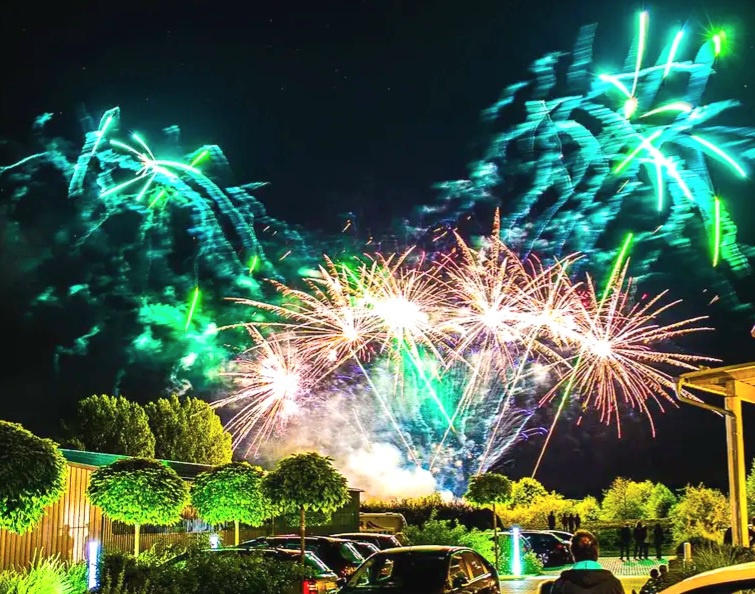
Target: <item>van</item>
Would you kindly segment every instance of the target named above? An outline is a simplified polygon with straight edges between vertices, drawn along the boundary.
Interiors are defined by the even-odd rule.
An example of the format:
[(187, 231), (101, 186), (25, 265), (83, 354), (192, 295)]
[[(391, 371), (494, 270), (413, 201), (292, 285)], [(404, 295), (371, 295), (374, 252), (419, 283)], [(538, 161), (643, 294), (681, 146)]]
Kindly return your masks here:
[(360, 521), (360, 532), (369, 532), (387, 534), (402, 534), (408, 523), (402, 513), (384, 512), (382, 513), (360, 513), (359, 519)]

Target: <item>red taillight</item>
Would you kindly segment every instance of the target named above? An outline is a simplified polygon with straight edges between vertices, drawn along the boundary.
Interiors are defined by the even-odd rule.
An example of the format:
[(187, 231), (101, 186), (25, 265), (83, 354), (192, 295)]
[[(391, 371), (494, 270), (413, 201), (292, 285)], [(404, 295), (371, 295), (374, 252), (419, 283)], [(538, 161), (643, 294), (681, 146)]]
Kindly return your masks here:
[(318, 590), (317, 586), (317, 582), (314, 580), (304, 580), (302, 583), (302, 594), (317, 594)]

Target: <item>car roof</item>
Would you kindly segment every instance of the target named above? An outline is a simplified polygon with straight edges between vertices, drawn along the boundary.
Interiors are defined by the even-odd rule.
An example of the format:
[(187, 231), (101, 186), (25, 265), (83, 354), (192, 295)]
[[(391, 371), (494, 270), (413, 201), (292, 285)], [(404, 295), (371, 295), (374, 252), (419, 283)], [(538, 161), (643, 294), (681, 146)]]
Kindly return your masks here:
[(377, 533), (367, 532), (363, 533), (359, 532), (354, 532), (352, 533), (341, 533), (332, 535), (332, 537), (341, 538), (347, 538), (351, 540), (358, 540), (358, 538), (363, 537), (392, 538), (391, 539), (395, 538), (395, 535), (382, 533)]
[(383, 550), (375, 554), (383, 554), (406, 553), (408, 554), (415, 553), (421, 554), (426, 553), (442, 553), (451, 554), (457, 552), (472, 551), (467, 547), (466, 547), (433, 545), (417, 545), (419, 546), (396, 547)]
[[(341, 543), (342, 542), (347, 542), (354, 539), (349, 539), (326, 536), (306, 536), (304, 541), (320, 541)], [(286, 535), (275, 535), (259, 537), (246, 542), (262, 541), (280, 539), (300, 539), (300, 535), (291, 534)]]
[(679, 594), (694, 589), (730, 582), (735, 582), (755, 579), (755, 562), (750, 562), (721, 568), (699, 574), (686, 579), (673, 585), (666, 589), (662, 590), (662, 594)]

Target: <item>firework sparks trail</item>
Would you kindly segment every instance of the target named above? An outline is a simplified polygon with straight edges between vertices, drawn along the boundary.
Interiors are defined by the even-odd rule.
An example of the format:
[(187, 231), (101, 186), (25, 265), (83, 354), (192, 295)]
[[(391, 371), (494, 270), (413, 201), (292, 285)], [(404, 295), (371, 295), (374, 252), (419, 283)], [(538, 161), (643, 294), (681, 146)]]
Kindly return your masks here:
[[(676, 302), (660, 306), (663, 294), (635, 304), (627, 277), (627, 249), (632, 235), (621, 250), (606, 289), (600, 298), (591, 279), (575, 283), (568, 274), (578, 257), (573, 255), (546, 267), (534, 258), (522, 262), (502, 241), (497, 223), (479, 251), (458, 237), (454, 251), (430, 263), (411, 250), (395, 256), (371, 255), (350, 266), (326, 259), (315, 278), (305, 279), (306, 290), (273, 283), (283, 300), (278, 305), (249, 300), (243, 302), (270, 315), (268, 319), (251, 323), (261, 360), (238, 372), (242, 390), (214, 406), (250, 401), (232, 420), (234, 432), (244, 436), (259, 425), (254, 444), (270, 438), (273, 428), (285, 423), (287, 407), (306, 407), (308, 389), (338, 372), (353, 377), (356, 372), (379, 404), (384, 421), (414, 464), (435, 470), (439, 462), (446, 465), (449, 452), (462, 450), (478, 473), (520, 438), (531, 415), (522, 412), (516, 399), (523, 383), (546, 371), (548, 384), (540, 393), (539, 406), (547, 406), (560, 388), (585, 409), (595, 409), (603, 423), (614, 423), (621, 432), (619, 408), (626, 406), (640, 411), (652, 421), (650, 402), (662, 410), (673, 386), (664, 368), (690, 369), (709, 359), (661, 350), (658, 346), (699, 330), (700, 317), (664, 325), (659, 321)], [(277, 380), (288, 375), (263, 374), (264, 362), (277, 347), (278, 370), (293, 370), (306, 376), (301, 389), (280, 391)], [(565, 396), (559, 405), (557, 418), (567, 401)], [(291, 353), (283, 345), (295, 345)]]

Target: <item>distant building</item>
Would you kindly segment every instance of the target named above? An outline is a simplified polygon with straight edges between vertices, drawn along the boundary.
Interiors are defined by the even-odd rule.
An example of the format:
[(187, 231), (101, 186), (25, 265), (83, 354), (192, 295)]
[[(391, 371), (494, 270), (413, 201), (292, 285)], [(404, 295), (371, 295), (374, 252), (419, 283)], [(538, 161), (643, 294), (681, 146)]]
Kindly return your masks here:
[[(36, 555), (48, 556), (59, 555), (62, 560), (76, 562), (85, 560), (90, 542), (98, 542), (104, 551), (133, 551), (133, 528), (111, 520), (98, 507), (91, 505), (85, 495), (92, 472), (125, 456), (61, 449), (67, 461), (67, 488), (62, 498), (47, 508), (44, 516), (33, 530), (23, 535), (16, 535), (0, 529), (0, 569), (27, 566)], [(192, 508), (187, 508), (180, 523), (173, 526), (141, 526), (140, 548), (145, 551), (158, 541), (182, 543), (212, 531), (211, 527), (199, 520)], [(328, 525), (306, 527), (309, 534), (324, 534), (359, 531), (360, 490), (351, 489), (351, 499), (348, 504), (334, 513)], [(264, 535), (295, 532), (299, 525), (291, 526), (279, 518), (272, 518), (264, 527), (256, 528), (241, 526), (241, 541)], [(181, 462), (164, 461), (184, 479), (190, 482), (200, 473), (213, 468), (205, 465)], [(233, 526), (217, 531), (224, 543), (233, 543)]]

